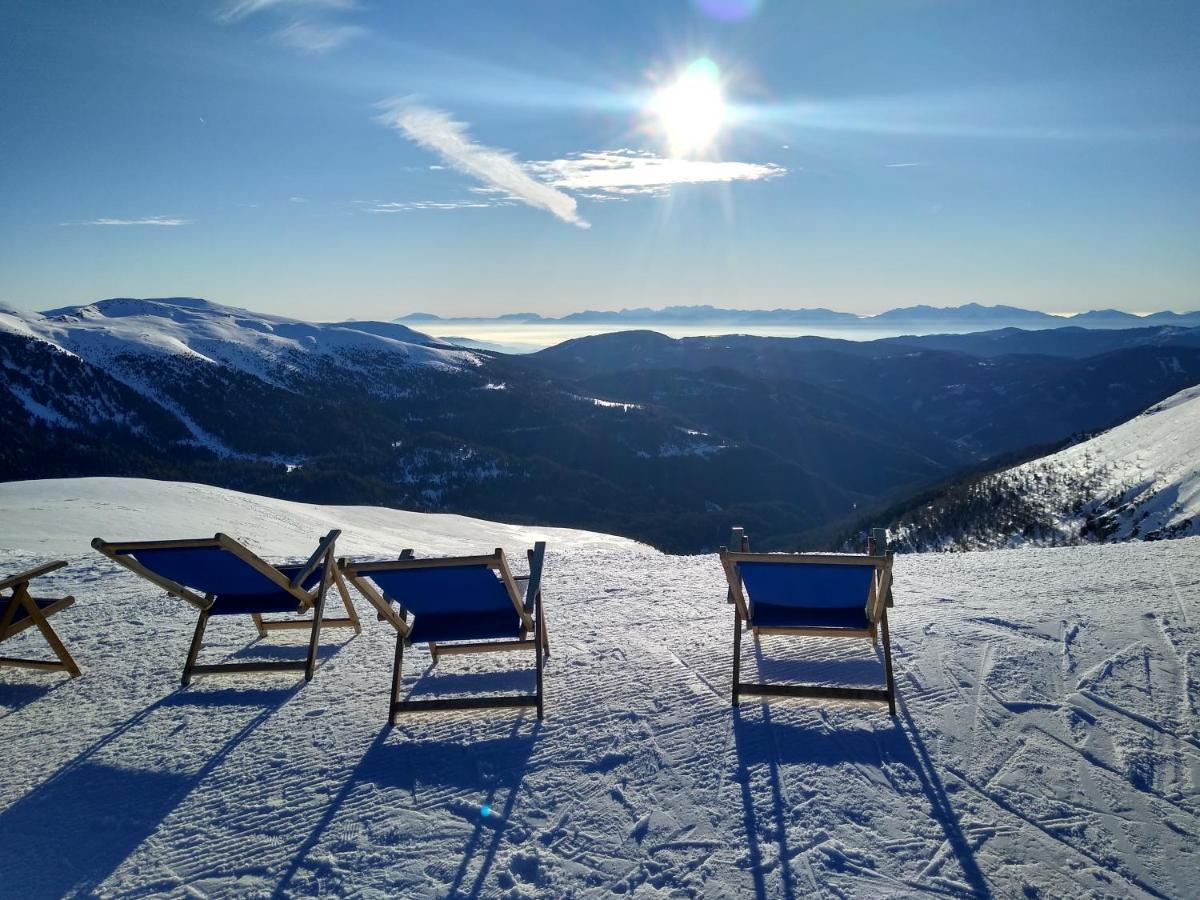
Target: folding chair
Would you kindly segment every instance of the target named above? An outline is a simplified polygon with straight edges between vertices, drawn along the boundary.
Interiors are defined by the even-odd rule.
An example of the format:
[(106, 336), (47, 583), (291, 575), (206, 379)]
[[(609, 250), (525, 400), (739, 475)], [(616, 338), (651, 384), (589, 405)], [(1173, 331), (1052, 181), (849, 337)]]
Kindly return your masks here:
[[(895, 693), (887, 613), (891, 600), (893, 554), (886, 551), (884, 530), (874, 530), (867, 554), (752, 553), (741, 529), (735, 529), (734, 542), (741, 545), (735, 552), (721, 546), (720, 557), (729, 586), (729, 599), (736, 606), (735, 617), (732, 704), (738, 706), (740, 694), (887, 702), (890, 714), (895, 716)], [(775, 684), (740, 681), (740, 656), (743, 624), (751, 628), (756, 639), (761, 635), (783, 635), (817, 637), (865, 637), (874, 642), (882, 635), (886, 685), (885, 690), (802, 684)]]
[(81, 671), (48, 621), (49, 617), (74, 603), (74, 596), (51, 599), (33, 597), (29, 592), (29, 582), (66, 566), (66, 561), (54, 561), (0, 581), (0, 591), (12, 590), (8, 597), (0, 595), (0, 643), (32, 626), (37, 627), (57, 657), (58, 662), (10, 657), (0, 657), (0, 665), (50, 671), (67, 671), (72, 678), (81, 675)]
[[(380, 619), (390, 622), (397, 632), (388, 720), (394, 725), (398, 712), (535, 706), (539, 720), (543, 717), (543, 657), (549, 655), (547, 628), (542, 606), (541, 579), (546, 543), (540, 541), (527, 553), (530, 570), (528, 577), (513, 578), (502, 548), (487, 556), (417, 559), (406, 549), (398, 560), (377, 562), (339, 561), (339, 568), (352, 585), (377, 609)], [(441, 655), (522, 650), (534, 650), (536, 670), (536, 693), (470, 698), (400, 700), (404, 645), (427, 642), (435, 662)], [(517, 582), (524, 582), (523, 598)]]
[[(321, 627), (353, 627), (357, 633), (362, 630), (347, 589), (334, 561), (335, 542), (341, 531), (334, 530), (324, 537), (306, 563), (298, 565), (273, 566), (227, 535), (217, 533), (214, 538), (110, 543), (96, 537), (91, 546), (109, 558), (199, 610), (199, 616), (181, 679), (186, 687), (193, 675), (261, 671), (304, 671), (306, 681), (313, 677)], [(250, 615), (261, 637), (280, 629), (310, 629), (309, 652), (305, 661), (269, 661), (214, 664), (196, 664), (209, 618), (222, 615)], [(338, 619), (324, 619), (326, 593), (331, 582), (338, 587), (348, 616)], [(275, 613), (303, 613), (313, 610), (312, 620), (264, 620), (263, 615)]]

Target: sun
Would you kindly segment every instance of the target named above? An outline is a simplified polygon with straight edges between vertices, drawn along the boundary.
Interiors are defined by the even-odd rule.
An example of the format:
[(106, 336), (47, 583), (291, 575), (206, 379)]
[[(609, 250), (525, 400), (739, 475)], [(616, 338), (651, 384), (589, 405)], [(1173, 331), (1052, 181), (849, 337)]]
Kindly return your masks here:
[(712, 143), (725, 121), (726, 109), (718, 66), (709, 58), (700, 58), (691, 63), (679, 76), (676, 81), (655, 93), (649, 105), (649, 111), (656, 117), (673, 156), (687, 156), (702, 152)]

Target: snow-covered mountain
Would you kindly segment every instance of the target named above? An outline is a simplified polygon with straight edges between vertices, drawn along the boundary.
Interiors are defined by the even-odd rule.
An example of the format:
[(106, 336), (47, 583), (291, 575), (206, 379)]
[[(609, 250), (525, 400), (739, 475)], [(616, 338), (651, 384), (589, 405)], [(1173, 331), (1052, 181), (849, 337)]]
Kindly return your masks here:
[(438, 344), (432, 337), (395, 323), (355, 322), (322, 324), (248, 311), (196, 298), (168, 298), (146, 299), (114, 298), (90, 304), (29, 313), (0, 309), (0, 330), (40, 339), (98, 366), (123, 370), (122, 360), (132, 355), (174, 357), (210, 364), (220, 364), (275, 382), (285, 373), (305, 368), (320, 369), (314, 358), (336, 356), (341, 364), (364, 364), (372, 354), (387, 353), (389, 364), (454, 369), (477, 364), (477, 358), (468, 352)]
[(1059, 452), (952, 488), (949, 492), (903, 518), (896, 531), (901, 544), (916, 549), (972, 549), (1018, 545), (1023, 543), (1058, 544), (1100, 540), (1161, 539), (1200, 534), (1200, 385), (1177, 393), (1122, 425)]
[[(5, 897), (486, 897), (509, 898), (1064, 897), (1193, 898), (1200, 876), (1197, 735), (1200, 689), (1189, 662), (1200, 656), (1200, 540), (898, 557), (890, 622), (899, 698), (897, 720), (878, 705), (748, 698), (730, 709), (732, 609), (715, 555), (674, 557), (610, 536), (375, 509), (289, 503), (195, 485), (110, 478), (0, 484), (0, 577), (57, 556), (69, 564), (40, 583), (40, 595), (77, 597), (51, 621), (85, 672), (82, 677), (0, 668), (0, 836), (0, 869)], [(409, 546), (423, 555), (508, 549), (518, 573), (531, 540), (549, 541), (543, 586), (552, 652), (545, 670), (546, 718), (515, 710), (415, 714), (384, 725), (395, 633), (354, 595), (364, 632), (326, 629), (314, 681), (283, 673), (201, 678), (182, 690), (178, 679), (196, 619), (194, 610), (87, 548), (89, 539), (235, 534), (271, 558), (303, 558), (329, 527), (344, 528), (339, 553), (384, 559)], [(883, 682), (880, 654), (868, 641), (745, 637), (742, 678), (871, 686)], [(403, 692), (418, 697), (511, 693), (532, 688), (533, 660), (525, 653), (443, 656), (434, 666), (425, 646), (406, 650)], [(201, 650), (206, 660), (297, 659), (306, 651), (303, 633), (277, 632), (261, 640), (247, 618), (214, 617)], [(48, 652), (35, 628), (3, 644), (6, 655), (38, 656)]]

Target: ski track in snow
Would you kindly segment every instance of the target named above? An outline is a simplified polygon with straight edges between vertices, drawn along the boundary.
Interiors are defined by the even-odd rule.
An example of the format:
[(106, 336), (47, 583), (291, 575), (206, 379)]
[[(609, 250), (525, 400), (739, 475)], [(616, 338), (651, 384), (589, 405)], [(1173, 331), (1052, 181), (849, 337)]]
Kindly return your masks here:
[[(669, 557), (620, 539), (391, 511), (288, 504), (206, 487), (111, 479), (0, 485), (6, 571), (70, 550), (70, 566), (47, 578), (37, 593), (78, 597), (53, 623), (85, 670), (83, 678), (0, 669), (0, 729), (6, 768), (0, 783), (0, 892), (13, 897), (454, 896), (870, 897), (891, 896), (1195, 897), (1200, 878), (1200, 756), (1197, 612), (1200, 538), (1152, 543), (897, 557), (892, 629), (901, 714), (892, 721), (879, 706), (777, 700), (728, 706), (733, 618), (715, 556)], [(384, 556), (413, 545), (424, 555), (505, 546), (516, 556), (539, 532), (549, 539), (544, 596), (551, 640), (545, 721), (525, 711), (427, 714), (384, 726), (394, 633), (356, 596), (365, 632), (325, 631), (319, 673), (310, 685), (284, 674), (201, 679), (181, 690), (177, 681), (194, 620), (189, 608), (83, 548), (95, 530), (106, 537), (209, 535), (221, 517), (265, 552), (305, 557), (324, 526), (346, 528), (343, 553)], [(869, 685), (882, 679), (880, 656), (868, 643), (746, 638), (744, 676)], [(532, 661), (509, 655), (443, 658), (435, 668), (420, 647), (405, 655), (408, 691), (510, 692), (532, 687)], [(203, 657), (302, 656), (299, 632), (258, 639), (248, 619), (220, 618), (211, 624)], [(45, 655), (40, 637), (28, 631), (4, 646), (5, 654)]]

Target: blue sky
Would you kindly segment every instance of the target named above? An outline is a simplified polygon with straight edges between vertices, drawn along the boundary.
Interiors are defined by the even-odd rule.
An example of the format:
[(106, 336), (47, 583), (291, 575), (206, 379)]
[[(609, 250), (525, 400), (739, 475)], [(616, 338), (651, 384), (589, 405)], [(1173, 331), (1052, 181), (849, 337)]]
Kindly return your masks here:
[[(1053, 311), (1114, 307), (1139, 311), (1200, 309), (1200, 4), (1189, 2), (894, 0), (687, 0), (567, 2), (324, 0), (217, 0), (0, 2), (0, 302), (34, 310), (113, 296), (188, 295), (311, 319), (386, 318), (421, 309), (450, 315), (698, 303), (744, 308), (822, 306), (864, 313), (910, 304), (1009, 303)], [(710, 144), (681, 146), (667, 91), (699, 59), (725, 110)]]

